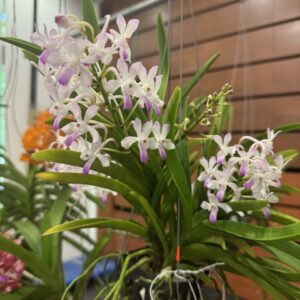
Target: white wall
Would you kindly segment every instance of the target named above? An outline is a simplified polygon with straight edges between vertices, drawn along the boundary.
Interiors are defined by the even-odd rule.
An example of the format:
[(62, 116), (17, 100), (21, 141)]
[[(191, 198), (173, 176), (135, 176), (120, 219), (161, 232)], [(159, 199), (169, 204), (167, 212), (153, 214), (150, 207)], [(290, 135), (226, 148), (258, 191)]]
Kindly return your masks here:
[[(10, 105), (7, 114), (7, 137), (6, 146), (9, 152), (10, 157), (17, 164), (20, 169), (25, 169), (24, 163), (20, 162), (19, 158), (22, 151), (21, 135), (27, 127), (28, 123), (30, 107), (30, 90), (31, 68), (30, 63), (23, 58), (23, 54), (14, 47), (6, 46), (8, 68), (12, 66), (16, 67), (16, 73), (11, 85), (11, 89), (7, 101)], [(60, 0), (38, 0), (37, 7), (37, 27), (42, 29), (44, 22), (48, 28), (55, 27), (54, 18), (58, 13), (65, 13), (64, 6), (65, 1), (67, 5), (67, 13), (71, 13), (81, 17), (81, 7), (80, 0), (70, 0), (62, 1), (62, 10), (59, 12), (60, 4)], [(28, 40), (32, 32), (33, 24), (33, 0), (16, 0), (16, 16), (17, 24), (16, 37)], [(37, 111), (46, 110), (50, 104), (50, 100), (43, 85), (43, 78), (38, 74), (37, 87)], [(65, 244), (63, 255), (64, 260), (69, 259), (79, 254), (76, 250)], [(7, 0), (7, 6), (10, 29), (12, 27), (13, 11), (13, 0)], [(96, 214), (96, 209), (94, 205), (90, 204), (88, 205), (89, 217), (94, 217)], [(96, 230), (92, 229), (88, 231), (91, 237), (96, 237)], [(8, 35), (11, 35), (11, 30), (9, 30)], [(13, 56), (15, 52), (17, 56)]]
[[(12, 160), (17, 164), (19, 168), (24, 169), (24, 163), (20, 162), (19, 158), (22, 151), (22, 147), (20, 135), (26, 128), (28, 123), (28, 118), (30, 103), (30, 75), (31, 65), (24, 58), (22, 52), (15, 47), (7, 45), (5, 46), (6, 58), (6, 65), (7, 75), (12, 70), (14, 70), (14, 75), (8, 83), (8, 88), (5, 101), (9, 106), (7, 110), (7, 120), (6, 125), (7, 129), (6, 136), (6, 147)], [(16, 0), (16, 36), (27, 40), (32, 31), (33, 7), (33, 0)], [(13, 19), (13, 1), (7, 1), (8, 31), (8, 35), (12, 35)]]

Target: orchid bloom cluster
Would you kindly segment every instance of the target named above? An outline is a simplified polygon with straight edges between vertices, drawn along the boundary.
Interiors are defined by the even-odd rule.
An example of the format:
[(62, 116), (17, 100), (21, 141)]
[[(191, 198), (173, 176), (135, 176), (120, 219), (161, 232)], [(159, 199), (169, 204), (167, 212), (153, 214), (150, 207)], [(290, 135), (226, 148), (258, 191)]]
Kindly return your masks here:
[[(25, 267), (24, 263), (15, 256), (9, 253), (0, 250), (0, 292), (5, 293), (9, 293), (22, 287), (22, 283), (21, 280)], [(8, 232), (4, 233), (4, 237), (9, 238), (10, 238), (11, 233)], [(20, 240), (14, 240), (15, 244), (20, 244)]]
[[(210, 211), (209, 221), (213, 223), (217, 222), (217, 215), (219, 208), (229, 214), (232, 210), (229, 202), (249, 199), (264, 200), (268, 202), (267, 206), (263, 210), (264, 215), (267, 219), (270, 214), (270, 203), (275, 203), (279, 201), (278, 197), (272, 192), (272, 188), (277, 188), (281, 185), (280, 181), (283, 169), (287, 162), (282, 155), (275, 155), (273, 148), (273, 141), (277, 134), (268, 129), (266, 139), (258, 140), (249, 136), (245, 136), (241, 139), (239, 144), (234, 145), (230, 145), (231, 137), (230, 133), (226, 134), (223, 140), (220, 136), (213, 136), (213, 139), (219, 148), (217, 155), (208, 159), (204, 158), (199, 159), (204, 170), (199, 175), (198, 180), (204, 183), (204, 186), (207, 190), (208, 201), (203, 201), (200, 208)], [(241, 142), (249, 139), (252, 143), (251, 147), (247, 150), (242, 146)]]
[[(105, 146), (110, 142), (116, 143), (114, 139), (108, 137), (108, 127), (118, 125), (99, 121), (97, 115), (103, 105), (105, 111), (112, 108), (119, 111), (124, 127), (129, 118), (125, 120), (123, 113), (131, 115), (137, 107), (143, 108), (148, 115), (152, 111), (159, 116), (164, 103), (160, 98), (158, 92), (161, 86), (162, 76), (157, 74), (159, 68), (153, 65), (148, 72), (141, 62), (131, 63), (131, 51), (128, 42), (138, 27), (139, 22), (136, 18), (126, 22), (123, 16), (118, 16), (116, 21), (118, 30), (108, 29), (110, 19), (108, 15), (101, 32), (91, 41), (84, 35), (84, 30), (94, 36), (94, 31), (89, 23), (79, 20), (75, 15), (60, 15), (55, 18), (56, 26), (66, 29), (61, 33), (54, 29), (48, 30), (45, 25), (43, 34), (39, 32), (32, 33), (31, 41), (41, 47), (42, 51), (37, 64), (33, 63), (44, 76), (44, 82), (50, 97), (53, 103), (49, 111), (54, 117), (53, 129), (62, 133), (64, 137), (63, 143), (71, 150), (74, 143), (81, 146), (81, 159), (85, 161), (83, 173), (88, 175), (95, 160), (99, 160), (103, 167), (109, 167), (111, 162), (110, 156), (105, 151)], [(142, 125), (140, 119), (133, 121), (137, 137), (131, 136), (125, 137), (121, 143), (122, 147), (127, 149), (137, 141), (140, 152), (141, 162), (147, 162), (147, 149), (158, 149), (162, 159), (166, 159), (166, 150), (175, 148), (173, 143), (166, 138), (169, 130), (169, 125), (150, 121)], [(61, 125), (64, 118), (69, 120), (68, 124)], [(154, 137), (149, 137), (152, 132)], [(116, 60), (116, 66), (112, 65)]]

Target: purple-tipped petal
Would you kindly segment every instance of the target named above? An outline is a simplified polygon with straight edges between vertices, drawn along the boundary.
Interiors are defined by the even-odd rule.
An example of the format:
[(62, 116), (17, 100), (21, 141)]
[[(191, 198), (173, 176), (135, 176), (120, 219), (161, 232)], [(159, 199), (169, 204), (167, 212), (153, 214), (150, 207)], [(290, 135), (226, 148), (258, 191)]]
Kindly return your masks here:
[(217, 222), (217, 208), (213, 207), (211, 210), (209, 217), (209, 221), (214, 224), (215, 223)]
[(157, 116), (160, 116), (161, 114), (161, 109), (160, 108), (155, 106), (154, 108)]
[(204, 180), (204, 187), (207, 188), (208, 188), (208, 187), (210, 180), (208, 178)]
[(58, 78), (58, 82), (62, 85), (64, 85), (64, 86), (68, 84), (70, 80), (73, 75), (73, 70), (70, 68), (65, 68), (62, 72)]
[(265, 219), (269, 219), (270, 215), (271, 217), (271, 212), (269, 208), (268, 207), (264, 207), (266, 208), (263, 208), (262, 212), (263, 210), (263, 214)]
[(127, 110), (132, 108), (132, 100), (130, 96), (131, 95), (125, 94), (124, 95), (124, 102), (123, 109), (126, 109)]
[(217, 193), (216, 196), (217, 200), (220, 202), (222, 202), (224, 197), (225, 191), (225, 189), (224, 188), (220, 188)]
[(140, 147), (140, 160), (142, 163), (146, 163), (148, 160), (148, 154), (146, 148), (142, 147)]
[(163, 146), (160, 146), (159, 149), (159, 153), (162, 160), (165, 160), (166, 158), (166, 152)]
[(79, 133), (75, 132), (71, 134), (66, 138), (65, 142), (66, 146), (67, 146), (69, 147), (74, 141), (78, 136), (78, 134)]
[(152, 108), (151, 102), (150, 102), (148, 98), (145, 100), (146, 113), (149, 114)]
[(39, 57), (39, 61), (43, 64), (46, 64), (48, 58), (50, 54), (50, 53), (48, 49), (45, 49), (41, 54)]
[(91, 167), (93, 163), (93, 160), (88, 160), (85, 164), (83, 168), (83, 173), (84, 175), (88, 175), (90, 171)]
[(121, 56), (122, 60), (126, 61), (127, 59), (128, 61), (129, 54), (128, 56), (128, 51), (124, 49), (121, 49)]
[(58, 115), (55, 119), (53, 124), (53, 128), (56, 132), (60, 127), (59, 126), (63, 116), (62, 115)]
[(247, 173), (247, 164), (246, 163), (242, 163), (240, 167), (240, 171), (239, 169), (240, 175), (244, 177)]
[(245, 189), (251, 189), (251, 188), (253, 184), (254, 183), (252, 179), (249, 179), (249, 180), (245, 182), (243, 186), (244, 186)]
[(218, 156), (220, 157), (217, 157), (217, 164), (221, 165), (223, 163), (224, 159), (222, 156)]
[(102, 196), (101, 197), (102, 202), (105, 203), (107, 202), (108, 198), (108, 193), (107, 192), (103, 192)]

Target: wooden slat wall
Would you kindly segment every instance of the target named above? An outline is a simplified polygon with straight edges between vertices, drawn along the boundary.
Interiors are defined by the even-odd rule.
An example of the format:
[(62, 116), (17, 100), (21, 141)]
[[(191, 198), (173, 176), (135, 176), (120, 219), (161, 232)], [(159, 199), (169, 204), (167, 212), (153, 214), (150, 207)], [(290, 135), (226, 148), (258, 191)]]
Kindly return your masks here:
[[(190, 6), (190, 0), (184, 0), (183, 14), (183, 82), (187, 81), (197, 68), (197, 57), (201, 64), (216, 52), (220, 52), (221, 56), (208, 73), (192, 92), (192, 97), (217, 91), (227, 82), (233, 85), (234, 93), (232, 99), (234, 110), (234, 120), (232, 126), (235, 141), (244, 133), (259, 133), (269, 127), (273, 127), (290, 122), (300, 122), (300, 0), (192, 0), (194, 18), (191, 17)], [(149, 9), (125, 17), (140, 19), (140, 25), (132, 45), (134, 50), (133, 57), (135, 61), (142, 61), (147, 68), (158, 63), (158, 45), (155, 25), (158, 12), (161, 12), (167, 29), (172, 27), (171, 60), (171, 89), (179, 83), (180, 71), (180, 0), (173, 0), (172, 21), (169, 25), (168, 14), (168, 0)], [(300, 150), (300, 131), (280, 136), (276, 142), (276, 150), (291, 148)], [(278, 207), (283, 211), (300, 218), (300, 196), (283, 197)], [(297, 158), (284, 178), (284, 182), (300, 187), (300, 158)], [(125, 7), (125, 1), (111, 0), (104, 0), (105, 13), (116, 13), (117, 10)], [(252, 286), (235, 278), (237, 288), (243, 286), (239, 291), (247, 299), (258, 299), (251, 291)], [(116, 216), (120, 212), (116, 207), (127, 207), (122, 200), (115, 200), (111, 208)]]

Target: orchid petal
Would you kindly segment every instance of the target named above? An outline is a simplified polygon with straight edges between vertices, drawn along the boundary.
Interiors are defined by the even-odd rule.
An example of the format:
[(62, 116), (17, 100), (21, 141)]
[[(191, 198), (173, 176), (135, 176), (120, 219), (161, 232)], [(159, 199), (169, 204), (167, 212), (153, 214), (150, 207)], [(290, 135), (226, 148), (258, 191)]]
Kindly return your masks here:
[(69, 82), (74, 73), (73, 70), (74, 69), (69, 68), (65, 67), (67, 68), (64, 68), (58, 78), (58, 82), (63, 85), (67, 85)]
[(130, 19), (127, 25), (126, 32), (126, 38), (130, 38), (137, 29), (139, 24), (139, 20), (137, 19), (132, 19), (131, 21)]
[(119, 15), (116, 20), (117, 25), (121, 34), (125, 33), (126, 27), (126, 22), (123, 16), (121, 15)]
[(129, 136), (127, 137), (125, 137), (121, 142), (121, 146), (126, 149), (129, 149), (134, 143), (138, 142), (138, 138), (137, 137)]

